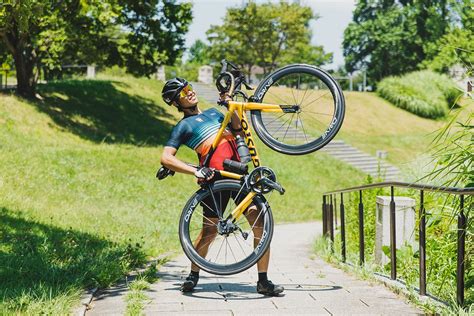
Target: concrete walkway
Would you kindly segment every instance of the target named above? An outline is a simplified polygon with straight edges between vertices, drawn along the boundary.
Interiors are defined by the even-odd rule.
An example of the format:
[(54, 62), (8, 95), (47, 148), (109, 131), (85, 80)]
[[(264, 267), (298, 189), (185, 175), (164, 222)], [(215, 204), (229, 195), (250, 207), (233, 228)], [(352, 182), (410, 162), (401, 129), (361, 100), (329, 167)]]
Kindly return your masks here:
[[(280, 297), (266, 297), (258, 294), (255, 289), (257, 276), (256, 267), (240, 274), (226, 277), (219, 277), (202, 272), (198, 286), (192, 294), (182, 294), (179, 290), (179, 285), (189, 272), (189, 260), (183, 255), (168, 263), (159, 270), (160, 281), (152, 285), (151, 289), (145, 292), (149, 299), (145, 306), (144, 313), (148, 315), (194, 315), (198, 314), (215, 315), (332, 315), (355, 314), (399, 315), (422, 314), (420, 310), (410, 306), (401, 298), (381, 285), (372, 285), (331, 266), (322, 260), (311, 255), (312, 244), (316, 235), (321, 234), (321, 222), (293, 224), (276, 226), (273, 240), (269, 276), (274, 283), (282, 284), (286, 290)], [(96, 298), (88, 315), (123, 315), (126, 306), (124, 300), (127, 288), (121, 285), (103, 293), (102, 297)]]

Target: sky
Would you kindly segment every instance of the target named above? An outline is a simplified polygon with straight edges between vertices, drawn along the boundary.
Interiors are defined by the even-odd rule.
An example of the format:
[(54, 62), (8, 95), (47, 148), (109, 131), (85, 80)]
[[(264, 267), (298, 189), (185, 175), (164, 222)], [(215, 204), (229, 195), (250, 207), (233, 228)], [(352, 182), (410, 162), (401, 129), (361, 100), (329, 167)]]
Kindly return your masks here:
[[(344, 59), (342, 53), (342, 47), (343, 31), (350, 22), (352, 18), (352, 12), (355, 7), (355, 0), (299, 0), (300, 3), (311, 7), (314, 13), (318, 14), (320, 18), (310, 24), (313, 34), (312, 43), (316, 45), (322, 45), (326, 52), (333, 52), (333, 63), (324, 68), (336, 68), (344, 63)], [(198, 38), (206, 42), (206, 36), (205, 32), (209, 29), (211, 25), (221, 25), (227, 8), (239, 6), (246, 2), (242, 0), (190, 0), (193, 4), (193, 21), (186, 36), (186, 42), (188, 49)], [(256, 0), (257, 3), (269, 2), (267, 1)]]

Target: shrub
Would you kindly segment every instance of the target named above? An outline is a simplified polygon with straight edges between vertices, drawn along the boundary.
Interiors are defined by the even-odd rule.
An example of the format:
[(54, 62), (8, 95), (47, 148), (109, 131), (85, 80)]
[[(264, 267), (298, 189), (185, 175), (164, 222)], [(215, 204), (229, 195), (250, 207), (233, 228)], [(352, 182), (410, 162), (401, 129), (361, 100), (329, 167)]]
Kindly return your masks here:
[(388, 77), (384, 79), (379, 83), (377, 91), (380, 96), (391, 102), (395, 105), (419, 116), (433, 119), (445, 116), (449, 108), (453, 107), (462, 92), (452, 80), (446, 76), (427, 70), (410, 73), (400, 77)]

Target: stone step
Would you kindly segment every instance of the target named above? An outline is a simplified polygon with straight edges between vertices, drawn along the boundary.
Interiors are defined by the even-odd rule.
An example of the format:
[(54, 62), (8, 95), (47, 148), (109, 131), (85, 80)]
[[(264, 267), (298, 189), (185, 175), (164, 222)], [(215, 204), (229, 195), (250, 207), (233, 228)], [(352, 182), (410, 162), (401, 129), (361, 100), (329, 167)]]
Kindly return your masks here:
[(340, 158), (366, 158), (370, 159), (372, 157), (367, 154), (363, 153), (359, 152), (361, 153), (328, 153), (335, 157)]

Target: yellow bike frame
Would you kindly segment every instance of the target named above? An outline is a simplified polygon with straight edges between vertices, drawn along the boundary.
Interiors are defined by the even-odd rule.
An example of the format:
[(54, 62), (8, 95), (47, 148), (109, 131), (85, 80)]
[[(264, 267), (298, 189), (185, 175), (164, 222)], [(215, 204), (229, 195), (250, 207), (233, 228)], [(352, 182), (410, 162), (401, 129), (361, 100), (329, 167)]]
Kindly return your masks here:
[[(258, 110), (264, 112), (270, 112), (283, 113), (283, 110), (280, 105), (260, 103), (250, 102), (242, 102), (228, 101), (228, 111), (225, 116), (220, 128), (212, 145), (210, 153), (212, 153), (217, 147), (221, 139), (225, 129), (230, 121), (233, 114), (236, 113), (240, 121), (244, 135), (245, 140), (250, 152), (251, 157), (254, 167), (261, 166), (256, 147), (256, 144), (253, 140), (246, 114), (246, 111), (251, 110)], [(251, 203), (256, 194), (254, 191), (247, 194), (247, 195), (232, 212), (230, 216), (235, 223)], [(242, 175), (226, 171), (219, 171), (222, 177), (240, 180), (243, 176)]]
[(245, 140), (250, 152), (251, 157), (254, 167), (257, 167), (261, 165), (256, 146), (251, 133), (250, 128), (246, 114), (246, 111), (250, 110), (258, 110), (264, 112), (271, 112), (282, 113), (283, 111), (280, 105), (260, 103), (250, 102), (242, 102), (228, 101), (228, 111), (224, 118), (220, 128), (212, 145), (212, 151), (216, 149), (218, 145), (222, 138), (225, 129), (230, 121), (233, 114), (236, 113), (240, 121), (244, 134)]

